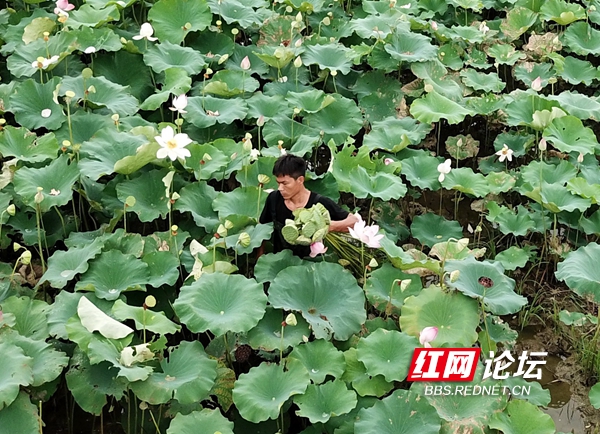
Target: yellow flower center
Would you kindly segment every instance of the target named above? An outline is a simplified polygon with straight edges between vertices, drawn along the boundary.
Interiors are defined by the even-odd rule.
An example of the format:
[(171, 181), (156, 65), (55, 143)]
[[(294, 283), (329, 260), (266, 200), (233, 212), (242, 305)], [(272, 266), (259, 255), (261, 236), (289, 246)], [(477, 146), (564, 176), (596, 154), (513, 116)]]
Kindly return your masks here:
[(176, 149), (178, 147), (176, 142), (175, 139), (171, 139), (166, 142), (166, 146), (170, 149)]

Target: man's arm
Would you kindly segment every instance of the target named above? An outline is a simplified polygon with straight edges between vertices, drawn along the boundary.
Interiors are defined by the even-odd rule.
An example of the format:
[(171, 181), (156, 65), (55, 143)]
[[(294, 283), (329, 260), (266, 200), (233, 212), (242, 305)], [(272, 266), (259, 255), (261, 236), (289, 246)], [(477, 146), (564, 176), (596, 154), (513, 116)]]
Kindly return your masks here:
[(349, 232), (348, 228), (353, 226), (359, 219), (353, 214), (349, 214), (345, 219), (336, 221), (331, 221), (330, 225), (329, 230), (333, 232)]

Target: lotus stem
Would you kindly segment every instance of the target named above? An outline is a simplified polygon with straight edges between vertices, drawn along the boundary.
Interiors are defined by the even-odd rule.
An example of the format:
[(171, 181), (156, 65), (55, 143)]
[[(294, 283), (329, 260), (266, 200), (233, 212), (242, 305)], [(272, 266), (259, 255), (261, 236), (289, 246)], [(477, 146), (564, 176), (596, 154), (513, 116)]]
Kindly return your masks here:
[(36, 205), (36, 222), (38, 237), (38, 245), (40, 257), (42, 268), (42, 273), (45, 273), (46, 269), (46, 267), (43, 252), (41, 232), (41, 211), (39, 203), (37, 204)]
[(224, 336), (223, 334), (224, 339), (225, 349), (225, 355), (227, 364), (230, 369), (233, 369), (233, 366), (230, 353), (227, 336), (227, 332), (225, 332)]
[(151, 410), (149, 408), (149, 412), (153, 423), (156, 430), (155, 432), (160, 434), (160, 430), (157, 422)]
[(39, 413), (38, 418), (38, 426), (39, 434), (43, 434), (43, 430), (42, 413), (42, 402), (40, 399), (38, 402)]

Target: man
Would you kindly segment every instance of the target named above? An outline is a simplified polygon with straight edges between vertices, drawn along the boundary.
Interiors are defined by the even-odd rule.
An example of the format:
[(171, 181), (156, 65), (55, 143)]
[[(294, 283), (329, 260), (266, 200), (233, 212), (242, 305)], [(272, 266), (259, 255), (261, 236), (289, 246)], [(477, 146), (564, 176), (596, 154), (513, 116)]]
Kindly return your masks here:
[[(348, 232), (348, 227), (353, 226), (358, 221), (357, 217), (344, 210), (332, 200), (310, 191), (304, 186), (306, 167), (306, 162), (302, 158), (289, 154), (280, 157), (274, 164), (273, 173), (279, 186), (277, 191), (273, 191), (269, 195), (259, 220), (260, 223), (274, 222), (274, 230), (272, 238), (274, 254), (286, 248), (292, 250), (293, 254), (300, 257), (308, 256), (310, 252), (310, 246), (290, 245), (283, 237), (281, 231), (286, 219), (294, 219), (292, 211), (301, 208), (309, 208), (317, 203), (321, 203), (329, 211), (331, 219), (329, 230), (337, 232)], [(264, 244), (259, 248), (258, 257), (263, 254)]]

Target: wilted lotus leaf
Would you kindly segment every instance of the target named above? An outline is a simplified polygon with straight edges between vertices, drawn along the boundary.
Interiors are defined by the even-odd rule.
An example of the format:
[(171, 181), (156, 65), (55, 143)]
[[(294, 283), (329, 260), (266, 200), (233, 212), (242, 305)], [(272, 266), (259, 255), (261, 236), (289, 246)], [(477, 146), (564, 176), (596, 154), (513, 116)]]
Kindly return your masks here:
[(514, 7), (509, 10), (505, 19), (500, 23), (500, 28), (504, 34), (508, 37), (510, 41), (517, 39), (531, 27), (537, 20), (538, 15), (528, 8), (522, 7)]

